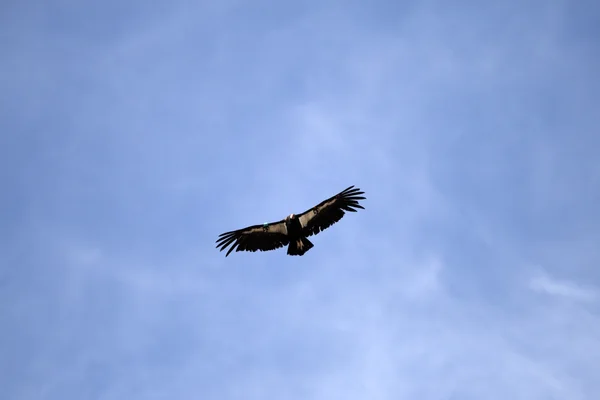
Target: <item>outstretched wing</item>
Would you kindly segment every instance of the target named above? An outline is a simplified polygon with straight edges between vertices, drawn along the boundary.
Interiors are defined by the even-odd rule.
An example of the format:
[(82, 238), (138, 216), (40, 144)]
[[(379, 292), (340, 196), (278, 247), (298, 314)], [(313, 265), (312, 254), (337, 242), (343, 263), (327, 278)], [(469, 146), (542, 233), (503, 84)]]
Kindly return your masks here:
[(263, 251), (273, 250), (284, 246), (289, 243), (285, 222), (282, 220), (277, 222), (260, 225), (256, 225), (233, 231), (222, 233), (216, 242), (217, 246), (222, 251), (231, 245), (229, 250), (226, 255), (227, 256), (233, 251), (249, 251), (254, 252), (258, 250)]
[(365, 193), (358, 188), (351, 186), (343, 191), (301, 214), (298, 217), (302, 227), (302, 231), (305, 236), (315, 235), (329, 227), (340, 220), (344, 216), (345, 211), (356, 212), (356, 208), (365, 209), (359, 204), (358, 200), (367, 199), (359, 196)]

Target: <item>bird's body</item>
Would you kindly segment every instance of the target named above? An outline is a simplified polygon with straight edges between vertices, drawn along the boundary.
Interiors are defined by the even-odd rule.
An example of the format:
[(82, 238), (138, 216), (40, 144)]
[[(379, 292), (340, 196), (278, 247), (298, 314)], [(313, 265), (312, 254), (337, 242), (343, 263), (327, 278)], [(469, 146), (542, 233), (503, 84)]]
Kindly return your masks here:
[(289, 255), (302, 255), (311, 248), (313, 247), (313, 244), (303, 235), (302, 230), (302, 226), (298, 218), (293, 214), (292, 214), (285, 219), (285, 223), (288, 237), (290, 242), (287, 253)]
[(365, 209), (358, 202), (366, 197), (358, 197), (365, 192), (351, 186), (343, 191), (299, 215), (291, 214), (281, 221), (251, 226), (234, 231), (226, 232), (220, 235), (216, 245), (222, 251), (231, 245), (226, 255), (227, 256), (233, 251), (270, 251), (288, 245), (287, 254), (302, 256), (314, 246), (307, 238), (307, 236), (315, 235), (337, 222), (344, 216), (345, 211), (356, 212), (356, 208)]

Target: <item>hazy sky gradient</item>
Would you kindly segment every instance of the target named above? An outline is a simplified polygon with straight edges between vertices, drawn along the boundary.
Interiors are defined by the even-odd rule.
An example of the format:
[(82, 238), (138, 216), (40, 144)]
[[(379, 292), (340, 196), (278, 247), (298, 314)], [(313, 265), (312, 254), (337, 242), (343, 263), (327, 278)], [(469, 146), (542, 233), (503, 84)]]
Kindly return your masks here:
[[(369, 399), (600, 399), (600, 159), (600, 6), (591, 1), (419, 2), (308, 1), (304, 2), (249, 1), (93, 2), (31, 0), (0, 5), (0, 164), (0, 207), (0, 386), (5, 399), (200, 399), (204, 400)], [(311, 239), (315, 246), (303, 257), (287, 257), (284, 249), (266, 253), (220, 253), (214, 246), (219, 233), (303, 211), (352, 184), (366, 191), (365, 208)]]

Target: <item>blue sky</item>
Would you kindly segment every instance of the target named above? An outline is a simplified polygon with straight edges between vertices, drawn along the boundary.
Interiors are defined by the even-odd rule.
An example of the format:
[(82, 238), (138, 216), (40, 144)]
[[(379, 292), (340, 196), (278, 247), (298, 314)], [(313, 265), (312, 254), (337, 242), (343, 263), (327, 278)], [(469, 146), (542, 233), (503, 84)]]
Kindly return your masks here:
[[(318, 399), (597, 399), (600, 395), (600, 250), (600, 157), (600, 76), (600, 7), (591, 1), (419, 2), (266, 1), (64, 2), (10, 1), (0, 7), (0, 121), (1, 205), (0, 243), (0, 385), (5, 399)], [(303, 257), (287, 257), (284, 249), (267, 253), (234, 253), (227, 258), (214, 247), (219, 233), (303, 211), (352, 184), (366, 191), (365, 208), (310, 240), (316, 245)]]

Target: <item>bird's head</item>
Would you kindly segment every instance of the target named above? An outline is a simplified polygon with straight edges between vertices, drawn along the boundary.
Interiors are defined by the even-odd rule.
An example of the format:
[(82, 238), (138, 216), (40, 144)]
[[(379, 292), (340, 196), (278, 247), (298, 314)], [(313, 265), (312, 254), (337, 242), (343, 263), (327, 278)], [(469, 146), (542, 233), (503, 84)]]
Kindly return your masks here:
[(288, 221), (289, 221), (295, 218), (295, 216), (293, 213), (289, 215), (286, 219)]

